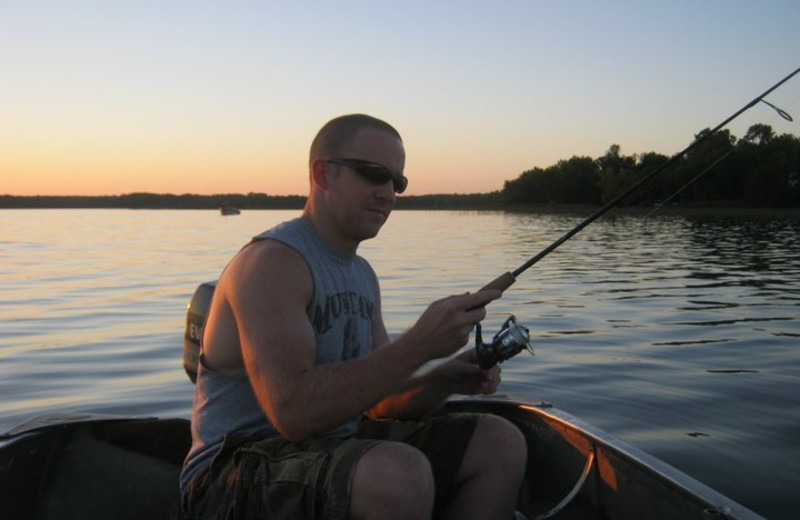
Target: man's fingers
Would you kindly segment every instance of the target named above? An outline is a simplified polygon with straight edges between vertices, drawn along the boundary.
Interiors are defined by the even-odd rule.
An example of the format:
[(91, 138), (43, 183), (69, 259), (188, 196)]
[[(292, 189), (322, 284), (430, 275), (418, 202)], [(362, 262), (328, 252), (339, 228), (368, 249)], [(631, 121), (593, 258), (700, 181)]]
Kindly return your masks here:
[(502, 292), (498, 290), (494, 289), (488, 289), (486, 290), (482, 290), (468, 295), (472, 300), (470, 307), (475, 306), (483, 306), (494, 300), (499, 298), (502, 296)]
[(467, 294), (464, 301), (467, 305), (467, 310), (470, 311), (482, 308), (492, 301), (502, 296), (502, 292), (495, 289), (486, 289), (473, 293)]

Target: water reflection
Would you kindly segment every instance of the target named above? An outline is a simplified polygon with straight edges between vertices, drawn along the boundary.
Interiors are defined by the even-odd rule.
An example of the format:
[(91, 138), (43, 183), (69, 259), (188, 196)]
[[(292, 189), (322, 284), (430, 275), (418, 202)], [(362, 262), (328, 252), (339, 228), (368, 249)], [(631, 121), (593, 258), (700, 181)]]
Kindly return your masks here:
[[(773, 519), (789, 506), (800, 507), (794, 493), (800, 485), (800, 475), (789, 461), (800, 460), (800, 311), (800, 219), (723, 219), (658, 216), (649, 219), (620, 215), (598, 220), (526, 272), (489, 308), (483, 335), (493, 334), (511, 313), (530, 329), (536, 356), (521, 355), (504, 363), (503, 393), (526, 399), (543, 399), (642, 448)], [(253, 235), (297, 212), (250, 211), (234, 219), (220, 219), (216, 211), (4, 211), (2, 218), (15, 224), (5, 228), (0, 255), (0, 392), (9, 397), (0, 404), (0, 426), (5, 429), (34, 413), (66, 408), (84, 411), (186, 416), (192, 389), (180, 365), (185, 306), (198, 283), (216, 278), (230, 257)], [(361, 253), (370, 260), (381, 278), (386, 326), (393, 335), (408, 329), (430, 301), (454, 293), (476, 290), (503, 273), (515, 269), (580, 222), (585, 215), (550, 215), (496, 212), (404, 211), (394, 213), (380, 237), (363, 245)]]

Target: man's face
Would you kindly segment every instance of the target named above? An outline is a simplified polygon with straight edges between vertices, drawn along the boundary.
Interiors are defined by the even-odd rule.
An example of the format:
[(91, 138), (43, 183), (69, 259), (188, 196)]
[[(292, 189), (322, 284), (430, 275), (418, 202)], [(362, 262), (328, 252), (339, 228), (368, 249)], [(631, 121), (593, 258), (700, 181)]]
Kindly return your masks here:
[[(331, 188), (341, 211), (336, 212), (342, 220), (343, 229), (350, 239), (358, 242), (376, 236), (392, 211), (396, 198), (395, 187), (392, 181), (388, 179), (382, 183), (371, 180), (359, 173), (353, 168), (338, 164), (329, 163), (326, 167), (330, 169), (332, 180)], [(341, 153), (343, 159), (358, 159), (382, 165), (395, 174), (403, 174), (405, 162), (405, 154), (402, 142), (390, 133), (382, 130), (364, 129), (359, 132), (356, 137)]]

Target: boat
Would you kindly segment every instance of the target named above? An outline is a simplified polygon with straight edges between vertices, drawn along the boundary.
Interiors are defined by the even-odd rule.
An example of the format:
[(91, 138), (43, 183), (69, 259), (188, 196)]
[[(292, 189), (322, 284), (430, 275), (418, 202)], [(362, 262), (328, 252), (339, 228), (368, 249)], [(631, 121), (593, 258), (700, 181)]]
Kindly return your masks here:
[(238, 208), (226, 205), (221, 205), (219, 209), (221, 214), (221, 215), (225, 216), (234, 215), (239, 215), (241, 212)]
[[(182, 519), (179, 498), (178, 477), (183, 459), (192, 443), (188, 419), (68, 413), (37, 416), (0, 435), (0, 499), (4, 520), (33, 519)], [(528, 402), (493, 396), (448, 399), (439, 413), (464, 411), (493, 414), (509, 419), (524, 433), (529, 451), (525, 478), (519, 494), (516, 519), (613, 520), (757, 520), (763, 517), (660, 460), (544, 402)], [(215, 284), (208, 281), (197, 288), (187, 311), (183, 365), (191, 379), (196, 363), (196, 344)]]
[[(36, 417), (0, 436), (0, 499), (5, 520), (28, 519), (180, 519), (178, 480), (181, 463), (191, 443), (188, 419), (115, 416), (91, 414), (52, 414)], [(588, 425), (546, 403), (526, 403), (497, 398), (472, 398), (447, 401), (442, 411), (466, 411), (501, 415), (518, 425), (527, 439), (529, 454), (526, 477), (519, 496), (517, 518), (528, 519), (642, 520), (721, 519), (755, 520), (764, 518), (668, 465)]]

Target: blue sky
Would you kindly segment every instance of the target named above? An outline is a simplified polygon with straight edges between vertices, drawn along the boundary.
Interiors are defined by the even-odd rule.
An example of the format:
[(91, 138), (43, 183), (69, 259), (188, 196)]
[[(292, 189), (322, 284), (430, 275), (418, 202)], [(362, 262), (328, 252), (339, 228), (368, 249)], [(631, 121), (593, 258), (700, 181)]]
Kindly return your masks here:
[[(405, 136), (410, 194), (489, 192), (533, 166), (545, 167), (574, 155), (599, 156), (616, 143), (625, 155), (653, 151), (671, 155), (688, 145), (697, 131), (714, 126), (800, 65), (800, 3), (791, 1), (553, 2), (536, 1), (284, 2), (89, 2), (35, 1), (0, 4), (0, 59), (3, 65), (0, 93), (0, 194), (113, 194), (137, 191), (183, 193), (264, 192), (274, 194), (305, 194), (307, 146), (319, 126), (332, 117), (349, 112), (366, 112), (388, 120)], [(761, 104), (747, 112), (729, 128), (739, 138), (754, 123), (770, 124), (777, 133), (800, 134), (797, 123), (787, 123)], [(767, 98), (800, 120), (800, 74)]]

